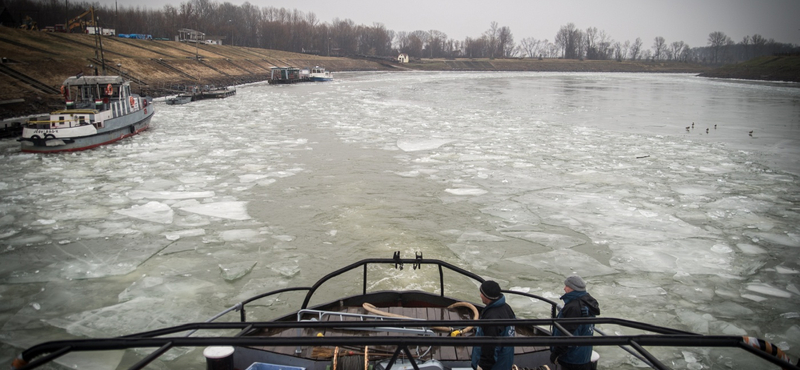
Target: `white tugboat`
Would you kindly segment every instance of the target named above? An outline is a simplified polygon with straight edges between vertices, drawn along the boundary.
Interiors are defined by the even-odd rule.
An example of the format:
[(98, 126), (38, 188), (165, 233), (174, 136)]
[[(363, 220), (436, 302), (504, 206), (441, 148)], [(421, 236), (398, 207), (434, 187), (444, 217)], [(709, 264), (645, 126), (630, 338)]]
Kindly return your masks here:
[(311, 69), (309, 76), (310, 81), (315, 82), (333, 81), (333, 75), (331, 71), (327, 71), (322, 67), (316, 66)]
[(68, 77), (60, 88), (66, 104), (65, 109), (50, 113), (49, 120), (32, 120), (25, 123), (20, 141), (22, 152), (41, 153), (50, 153), (86, 150), (117, 141), (146, 130), (155, 111), (154, 106), (150, 104), (147, 99), (131, 92), (130, 83), (119, 76), (79, 76)]

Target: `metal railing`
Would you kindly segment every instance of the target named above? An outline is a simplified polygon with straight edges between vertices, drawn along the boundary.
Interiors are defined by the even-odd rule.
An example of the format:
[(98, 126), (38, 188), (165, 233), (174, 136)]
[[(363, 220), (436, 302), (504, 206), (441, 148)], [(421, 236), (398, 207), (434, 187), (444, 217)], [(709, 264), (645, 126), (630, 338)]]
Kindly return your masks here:
[[(130, 369), (141, 369), (173, 347), (201, 347), (214, 345), (295, 347), (300, 346), (390, 345), (397, 348), (388, 366), (390, 367), (402, 352), (409, 357), (414, 368), (418, 369), (408, 346), (478, 346), (488, 344), (510, 346), (620, 346), (654, 369), (670, 369), (643, 347), (718, 347), (739, 348), (785, 369), (800, 370), (797, 366), (747, 344), (741, 336), (709, 336), (623, 319), (604, 317), (576, 318), (555, 318), (558, 304), (553, 301), (536, 295), (514, 291), (502, 292), (540, 300), (551, 305), (551, 319), (467, 320), (426, 320), (414, 321), (414, 327), (428, 328), (446, 326), (508, 325), (559, 328), (567, 336), (489, 337), (410, 336), (362, 336), (304, 337), (299, 330), (296, 337), (246, 336), (253, 331), (271, 329), (311, 329), (342, 328), (365, 330), (396, 328), (401, 331), (410, 324), (408, 320), (353, 321), (289, 320), (262, 322), (247, 322), (245, 305), (263, 298), (286, 292), (305, 291), (306, 295), (298, 312), (308, 309), (309, 302), (321, 285), (334, 278), (354, 270), (363, 269), (362, 294), (367, 296), (368, 266), (378, 264), (389, 264), (402, 270), (406, 264), (416, 269), (424, 265), (437, 265), (439, 276), (439, 295), (445, 298), (444, 269), (449, 270), (482, 283), (484, 279), (475, 274), (440, 260), (424, 260), (420, 254), (414, 259), (402, 259), (397, 252), (392, 259), (366, 259), (352, 264), (325, 275), (312, 286), (280, 289), (251, 297), (219, 313), (204, 323), (192, 323), (113, 338), (54, 341), (40, 344), (23, 351), (21, 358), (31, 362), (21, 369), (32, 369), (70, 352), (115, 350), (134, 348), (158, 348)], [(616, 325), (649, 333), (636, 335), (608, 335), (597, 329), (602, 336), (572, 336), (563, 325)], [(212, 322), (229, 313), (240, 310), (240, 322)], [(239, 330), (231, 337), (218, 335), (221, 330)], [(198, 330), (211, 331), (213, 335), (192, 337)]]

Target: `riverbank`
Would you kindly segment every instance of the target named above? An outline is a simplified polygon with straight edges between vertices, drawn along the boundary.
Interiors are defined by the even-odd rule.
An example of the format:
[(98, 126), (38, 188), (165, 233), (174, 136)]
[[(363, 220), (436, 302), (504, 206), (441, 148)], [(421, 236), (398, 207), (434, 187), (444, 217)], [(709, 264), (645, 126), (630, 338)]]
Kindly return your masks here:
[(329, 57), (263, 49), (222, 45), (199, 45), (170, 41), (135, 40), (112, 37), (102, 37), (102, 44), (105, 66), (100, 63), (94, 36), (83, 34), (51, 33), (0, 27), (0, 42), (4, 52), (0, 73), (0, 119), (50, 111), (61, 108), (64, 103), (57, 91), (66, 77), (80, 73), (119, 74), (133, 81), (136, 92), (155, 97), (175, 94), (181, 86), (207, 85), (226, 86), (268, 80), (271, 66), (311, 67), (318, 65), (335, 72), (344, 71), (436, 70), (441, 71), (516, 71), (694, 73), (708, 72), (709, 68), (701, 65), (677, 62), (618, 61), (590, 61), (551, 59), (424, 59), (405, 64), (382, 59)]
[(730, 78), (775, 81), (800, 82), (800, 55), (787, 55), (783, 56), (766, 56), (752, 59), (746, 62), (730, 65), (728, 65), (701, 73), (700, 76), (706, 77), (723, 78)]

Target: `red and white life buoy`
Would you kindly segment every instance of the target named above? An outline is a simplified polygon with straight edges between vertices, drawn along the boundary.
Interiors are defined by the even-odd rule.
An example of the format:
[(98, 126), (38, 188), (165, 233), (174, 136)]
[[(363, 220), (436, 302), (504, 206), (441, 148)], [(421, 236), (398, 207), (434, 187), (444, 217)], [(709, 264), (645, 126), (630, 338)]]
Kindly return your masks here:
[(131, 108), (133, 108), (135, 105), (135, 100), (132, 96), (128, 98), (130, 99), (129, 100)]
[(108, 84), (106, 88), (106, 93), (109, 97), (110, 96), (113, 94), (113, 88), (111, 84)]

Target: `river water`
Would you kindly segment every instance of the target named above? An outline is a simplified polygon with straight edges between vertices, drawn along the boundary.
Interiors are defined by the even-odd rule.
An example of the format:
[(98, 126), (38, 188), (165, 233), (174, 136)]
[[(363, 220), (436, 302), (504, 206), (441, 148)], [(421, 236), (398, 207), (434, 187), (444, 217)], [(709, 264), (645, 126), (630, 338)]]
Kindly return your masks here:
[[(235, 97), (171, 107), (159, 102), (149, 132), (90, 152), (58, 155), (21, 154), (15, 141), (0, 140), (0, 361), (6, 363), (23, 348), (45, 340), (122, 335), (207, 318), (246, 297), (279, 287), (309, 284), (330, 271), (365, 257), (390, 257), (395, 250), (410, 259), (417, 253), (448, 261), (500, 282), (502, 287), (559, 299), (565, 275), (582, 274), (605, 316), (623, 317), (705, 334), (752, 335), (774, 342), (796, 359), (800, 354), (800, 90), (793, 84), (714, 80), (678, 74), (484, 73), (338, 73), (335, 82), (278, 86), (259, 84), (240, 86)], [(739, 352), (685, 348), (655, 351), (668, 366), (696, 369), (737, 367), (751, 357)], [(62, 363), (85, 369), (113, 369), (134, 363), (143, 353), (121, 352), (94, 356), (69, 356)], [(177, 349), (152, 368), (204, 368), (199, 350)], [(402, 273), (384, 278), (371, 288), (431, 288), (437, 284)], [(641, 365), (622, 351), (601, 348), (604, 368), (633, 368)], [(546, 306), (515, 298), (510, 301), (519, 317), (547, 317)], [(268, 312), (287, 307), (287, 298), (265, 303)], [(330, 296), (356, 292), (358, 288), (344, 284)], [(473, 286), (454, 289), (475, 302)]]

